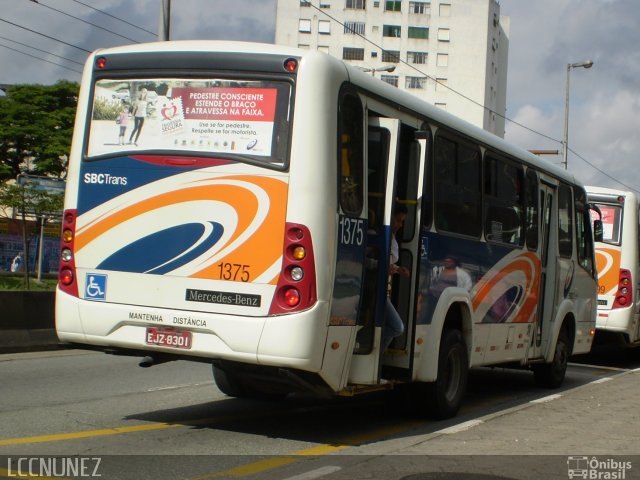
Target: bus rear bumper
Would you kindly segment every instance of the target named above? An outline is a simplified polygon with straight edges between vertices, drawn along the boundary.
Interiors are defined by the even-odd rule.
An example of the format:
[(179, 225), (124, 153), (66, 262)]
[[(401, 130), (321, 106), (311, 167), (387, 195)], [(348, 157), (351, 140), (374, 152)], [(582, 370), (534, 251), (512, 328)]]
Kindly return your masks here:
[(598, 310), (596, 322), (596, 329), (611, 332), (624, 334), (629, 338), (634, 338), (634, 333), (637, 329), (637, 326), (634, 321), (634, 317), (632, 307), (608, 310)]
[[(326, 322), (328, 307), (327, 302), (319, 302), (311, 309), (300, 313), (271, 317), (246, 317), (197, 312), (187, 312), (167, 309), (104, 303), (80, 299), (59, 291), (56, 297), (56, 332), (61, 341), (115, 352), (119, 350), (200, 359), (204, 361), (216, 359), (256, 365), (268, 365), (317, 372), (321, 369), (327, 332)], [(191, 340), (189, 349), (147, 344), (147, 328), (156, 328), (190, 333)]]

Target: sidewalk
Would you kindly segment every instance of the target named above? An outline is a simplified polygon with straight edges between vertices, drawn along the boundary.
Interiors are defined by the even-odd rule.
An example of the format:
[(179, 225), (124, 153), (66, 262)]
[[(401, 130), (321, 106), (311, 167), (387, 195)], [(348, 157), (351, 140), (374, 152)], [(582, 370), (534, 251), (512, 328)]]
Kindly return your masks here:
[(471, 455), (640, 455), (640, 368), (600, 379), (573, 389), (550, 395), (535, 401), (494, 414), (436, 433), (407, 449), (406, 453), (435, 455), (442, 454)]

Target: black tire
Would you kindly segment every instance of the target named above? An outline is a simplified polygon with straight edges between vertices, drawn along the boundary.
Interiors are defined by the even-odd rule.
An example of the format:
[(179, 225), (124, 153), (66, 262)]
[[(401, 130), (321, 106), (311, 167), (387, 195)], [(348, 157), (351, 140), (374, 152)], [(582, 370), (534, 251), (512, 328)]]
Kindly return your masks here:
[(275, 400), (283, 398), (287, 396), (289, 392), (284, 390), (275, 388), (269, 389), (254, 385), (250, 385), (237, 375), (228, 371), (212, 365), (214, 381), (221, 392), (228, 396), (239, 398), (247, 398), (263, 400)]
[(241, 384), (234, 376), (214, 365), (212, 367), (214, 380), (219, 390), (227, 396), (242, 398), (246, 396)]
[(438, 375), (436, 381), (427, 385), (428, 404), (429, 408), (427, 413), (429, 417), (436, 419), (447, 419), (456, 415), (461, 405), (466, 390), (469, 364), (466, 345), (460, 331), (448, 329), (443, 332), (441, 340), (438, 362)]
[(546, 388), (557, 388), (561, 386), (564, 380), (570, 355), (569, 336), (564, 328), (560, 332), (555, 346), (554, 357), (551, 363), (533, 366), (534, 378), (536, 385)]

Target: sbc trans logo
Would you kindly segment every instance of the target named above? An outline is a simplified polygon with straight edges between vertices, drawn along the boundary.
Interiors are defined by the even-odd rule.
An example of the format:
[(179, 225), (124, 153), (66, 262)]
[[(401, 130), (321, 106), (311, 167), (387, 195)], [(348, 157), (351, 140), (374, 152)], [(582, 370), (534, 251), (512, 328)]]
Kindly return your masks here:
[(608, 458), (603, 460), (596, 457), (580, 456), (569, 456), (567, 460), (568, 474), (569, 479), (579, 478), (583, 479), (606, 480), (623, 480), (627, 479), (627, 473), (632, 467), (632, 462)]

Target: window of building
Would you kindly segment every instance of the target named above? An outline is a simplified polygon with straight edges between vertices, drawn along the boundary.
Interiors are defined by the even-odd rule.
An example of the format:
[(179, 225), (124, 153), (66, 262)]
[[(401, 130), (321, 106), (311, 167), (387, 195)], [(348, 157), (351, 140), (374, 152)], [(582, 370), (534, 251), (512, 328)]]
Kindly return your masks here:
[(428, 53), (424, 52), (408, 51), (407, 54), (407, 63), (421, 64), (425, 64), (427, 63)]
[(344, 34), (354, 34), (365, 35), (365, 30), (366, 25), (364, 22), (346, 21), (344, 24)]
[(371, 54), (371, 58), (377, 58), (378, 56), (378, 55), (376, 51), (372, 51)]
[(398, 63), (400, 60), (400, 51), (383, 50), (382, 53), (382, 61), (385, 62), (394, 63)]
[(451, 5), (449, 4), (440, 4), (439, 7), (439, 15), (442, 17), (449, 17), (451, 14)]
[(424, 1), (409, 1), (409, 13), (418, 14), (430, 14), (430, 2)]
[(395, 87), (398, 87), (398, 76), (396, 75), (381, 75), (381, 80)]
[(409, 13), (416, 13), (422, 15), (429, 15), (431, 12), (431, 2), (409, 2)]
[(308, 33), (312, 32), (311, 31), (311, 20), (303, 19), (299, 19), (299, 32)]
[(339, 164), (338, 171), (341, 175), (340, 188), (340, 203), (344, 213), (357, 216), (363, 209), (363, 169), (364, 147), (364, 116), (363, 109), (359, 96), (352, 94), (346, 94), (341, 98), (340, 119), (340, 126), (338, 134), (338, 140), (341, 147), (338, 159)]
[(311, 6), (311, 2), (308, 0), (300, 0), (300, 6), (303, 7), (307, 7)]
[(331, 7), (330, 3), (329, 3), (323, 2), (325, 3), (320, 3), (319, 7), (322, 9), (329, 9)]
[(395, 11), (400, 12), (401, 10), (401, 0), (386, 0), (385, 3), (385, 11)]
[(444, 54), (438, 53), (437, 56), (437, 60), (436, 65), (439, 67), (447, 67), (448, 65), (448, 54)]
[(350, 9), (365, 9), (365, 0), (345, 0), (345, 8)]
[(386, 37), (400, 37), (401, 35), (401, 26), (397, 25), (383, 25), (383, 36)]
[(434, 180), (435, 226), (439, 230), (476, 237), (480, 236), (482, 229), (481, 196), (481, 158), (479, 149), (475, 146), (467, 143), (461, 139), (437, 134), (435, 138), (434, 151)]
[(427, 27), (423, 27), (409, 26), (408, 29), (408, 38), (421, 39), (428, 39), (429, 37), (429, 28)]
[(359, 48), (343, 47), (343, 54), (342, 58), (346, 60), (364, 60), (364, 48)]
[(438, 40), (444, 42), (449, 42), (450, 40), (450, 30), (447, 28), (439, 28), (438, 31)]
[(377, 33), (379, 30), (379, 26), (375, 25), (373, 26), (372, 27), (372, 31), (373, 33)]
[(331, 32), (331, 22), (327, 20), (319, 20), (318, 25), (318, 32), (321, 34), (330, 34)]
[(303, 49), (308, 49), (311, 47), (307, 44), (298, 44), (298, 48)]
[(426, 78), (424, 77), (420, 77), (408, 76), (406, 77), (405, 78), (405, 88), (410, 89), (424, 89), (426, 85)]
[(319, 45), (317, 48), (317, 50), (324, 53), (329, 54), (329, 46)]
[(379, 8), (380, 4), (380, 2), (378, 1), (374, 1), (374, 8)]
[(523, 193), (524, 175), (522, 167), (488, 154), (485, 158), (484, 204), (485, 210), (485, 236), (487, 240), (502, 243), (506, 243), (514, 245), (524, 245), (524, 197)]
[(448, 80), (445, 78), (436, 78), (436, 91), (448, 91), (449, 89), (447, 88)]

